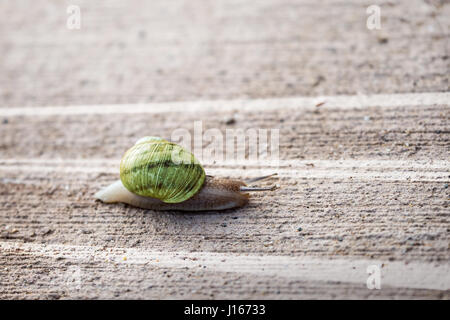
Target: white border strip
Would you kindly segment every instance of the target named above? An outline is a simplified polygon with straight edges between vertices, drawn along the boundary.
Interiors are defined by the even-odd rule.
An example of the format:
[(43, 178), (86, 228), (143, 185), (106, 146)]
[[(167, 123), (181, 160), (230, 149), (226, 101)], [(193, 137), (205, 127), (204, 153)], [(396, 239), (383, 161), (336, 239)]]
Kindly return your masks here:
[[(259, 161), (245, 160), (227, 161), (225, 160), (214, 164), (210, 163), (206, 160), (203, 165), (213, 168), (231, 167), (235, 166), (258, 167), (264, 168), (269, 167), (276, 167), (297, 168), (301, 167), (320, 168), (345, 168), (349, 169), (360, 168), (371, 170), (384, 169), (389, 168), (407, 170), (420, 169), (433, 170), (450, 171), (450, 161), (429, 159), (423, 160), (419, 159), (405, 160), (361, 159), (348, 159), (332, 160), (310, 159), (296, 160), (291, 160), (267, 161), (263, 160)], [(118, 168), (120, 163), (120, 159), (97, 158), (79, 159), (49, 158), (0, 158), (0, 167), (13, 165), (30, 166), (59, 166), (92, 167), (105, 167)]]
[(98, 105), (63, 106), (47, 107), (16, 107), (0, 108), (0, 116), (4, 117), (23, 116), (44, 116), (67, 115), (112, 114), (140, 114), (187, 113), (209, 112), (214, 113), (237, 110), (246, 112), (259, 111), (272, 111), (282, 109), (299, 109), (316, 108), (316, 104), (322, 104), (319, 108), (331, 108), (348, 109), (374, 107), (399, 107), (424, 106), (438, 104), (450, 105), (450, 92), (437, 92), (435, 93), (422, 93), (388, 94), (340, 96), (306, 97), (297, 97), (262, 99), (248, 100), (243, 99), (181, 102), (150, 103), (146, 104)]
[(56, 259), (60, 258), (71, 259), (80, 263), (133, 264), (150, 264), (156, 267), (197, 269), (205, 265), (209, 271), (229, 273), (248, 274), (256, 276), (277, 277), (303, 281), (339, 282), (355, 284), (365, 288), (368, 277), (367, 268), (374, 265), (379, 266), (381, 275), (381, 290), (385, 287), (395, 287), (419, 289), (450, 290), (450, 264), (444, 262), (440, 264), (433, 263), (415, 262), (408, 263), (363, 259), (331, 259), (303, 256), (298, 257), (274, 255), (258, 255), (206, 252), (167, 252), (137, 248), (106, 248), (94, 246), (0, 242), (0, 250), (17, 254), (25, 254)]
[[(443, 182), (449, 182), (450, 161), (437, 161), (369, 160), (298, 160), (280, 161), (280, 166), (269, 166), (265, 163), (254, 163), (252, 168), (250, 162), (225, 162), (220, 165), (205, 165), (206, 173), (216, 176), (227, 176), (241, 178), (243, 174), (249, 177), (253, 177), (271, 174), (277, 172), (279, 178), (294, 179), (331, 179), (359, 181), (375, 181)], [(119, 170), (118, 166), (119, 160), (94, 159), (74, 160), (58, 160), (30, 159), (26, 160), (12, 159), (0, 159), (0, 171), (52, 173), (50, 172), (69, 173), (101, 173), (118, 174)], [(0, 183), (10, 181), (1, 178)], [(242, 166), (247, 166), (243, 170)]]

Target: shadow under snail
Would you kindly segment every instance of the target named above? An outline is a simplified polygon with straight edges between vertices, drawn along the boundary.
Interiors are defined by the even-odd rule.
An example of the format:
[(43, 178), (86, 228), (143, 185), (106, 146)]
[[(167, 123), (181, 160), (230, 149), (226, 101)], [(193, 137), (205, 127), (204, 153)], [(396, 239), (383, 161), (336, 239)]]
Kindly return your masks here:
[(205, 174), (204, 170), (193, 154), (176, 144), (157, 137), (144, 137), (136, 142), (124, 155), (120, 164), (120, 179), (112, 184), (96, 193), (94, 197), (105, 203), (112, 203), (121, 202), (140, 208), (156, 210), (207, 211), (224, 210), (243, 206), (248, 203), (249, 196), (247, 192), (258, 191), (267, 191), (274, 190), (276, 186), (268, 187), (257, 187), (246, 185), (272, 176), (276, 174), (255, 178), (245, 182), (237, 180), (213, 177)]

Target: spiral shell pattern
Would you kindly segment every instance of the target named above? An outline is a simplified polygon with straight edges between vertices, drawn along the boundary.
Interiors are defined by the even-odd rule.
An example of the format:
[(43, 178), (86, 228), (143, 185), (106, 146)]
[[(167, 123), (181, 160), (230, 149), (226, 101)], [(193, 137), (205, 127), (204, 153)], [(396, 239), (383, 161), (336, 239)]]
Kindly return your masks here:
[(126, 152), (121, 161), (120, 168), (120, 177), (123, 184), (130, 192), (140, 195), (159, 199), (164, 202), (169, 203), (177, 203), (185, 201), (195, 195), (201, 188), (205, 180), (205, 171), (194, 155), (180, 146), (157, 137), (144, 137), (138, 141), (135, 145)]

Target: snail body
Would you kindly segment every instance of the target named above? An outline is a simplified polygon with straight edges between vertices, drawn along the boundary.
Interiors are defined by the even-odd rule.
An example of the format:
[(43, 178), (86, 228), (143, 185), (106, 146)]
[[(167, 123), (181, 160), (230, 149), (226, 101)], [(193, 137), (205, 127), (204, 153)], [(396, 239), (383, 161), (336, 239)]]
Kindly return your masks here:
[(166, 203), (156, 198), (141, 196), (130, 192), (123, 184), (121, 179), (96, 194), (97, 198), (106, 203), (120, 202), (129, 204), (133, 206), (145, 209), (158, 210), (204, 211), (213, 210), (222, 210), (244, 206), (248, 201), (249, 195), (239, 191), (242, 182), (225, 179), (216, 179), (211, 177), (207, 177), (203, 188), (196, 194), (188, 200), (178, 203)]
[[(180, 146), (157, 137), (146, 137), (141, 139), (131, 148), (126, 152), (121, 161), (120, 168), (120, 179), (109, 186), (96, 193), (94, 197), (105, 203), (115, 203), (120, 202), (141, 208), (155, 210), (206, 211), (224, 210), (243, 206), (247, 204), (249, 199), (248, 191), (256, 191), (273, 190), (273, 187), (267, 188), (247, 187), (245, 182), (237, 180), (211, 177), (206, 175), (202, 166), (192, 154)], [(251, 182), (256, 181), (267, 177), (254, 178)]]

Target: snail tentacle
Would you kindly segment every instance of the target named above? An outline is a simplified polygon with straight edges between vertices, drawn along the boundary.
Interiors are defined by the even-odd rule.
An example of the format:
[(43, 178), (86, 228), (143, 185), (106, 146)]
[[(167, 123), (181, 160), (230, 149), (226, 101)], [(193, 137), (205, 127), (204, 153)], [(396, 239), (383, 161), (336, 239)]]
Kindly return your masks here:
[(274, 186), (264, 187), (260, 187), (244, 186), (240, 187), (240, 191), (245, 192), (262, 191), (272, 191), (276, 189), (277, 188), (276, 185), (272, 185)]
[(278, 173), (273, 173), (273, 174), (262, 176), (250, 179), (245, 181), (246, 184), (249, 184), (259, 181), (272, 177), (278, 175)]

